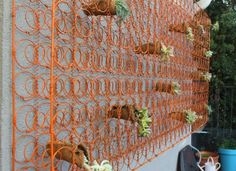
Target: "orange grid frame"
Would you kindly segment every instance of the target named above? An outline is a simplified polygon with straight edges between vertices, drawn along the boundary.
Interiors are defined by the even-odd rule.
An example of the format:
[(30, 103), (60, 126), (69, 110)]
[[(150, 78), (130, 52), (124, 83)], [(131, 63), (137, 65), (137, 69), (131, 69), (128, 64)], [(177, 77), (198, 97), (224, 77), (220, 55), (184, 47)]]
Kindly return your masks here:
[[(49, 155), (45, 149), (48, 142), (53, 150), (53, 142), (62, 141), (72, 144), (84, 143), (88, 149), (91, 161), (96, 160), (100, 162), (106, 159), (110, 161), (114, 169), (119, 171), (136, 170), (165, 151), (171, 148), (191, 134), (195, 130), (201, 128), (208, 121), (208, 114), (204, 105), (208, 103), (208, 91), (209, 83), (193, 76), (193, 72), (209, 72), (209, 58), (205, 58), (205, 52), (210, 49), (210, 20), (203, 10), (194, 15), (193, 0), (178, 1), (174, 0), (132, 0), (127, 1), (130, 11), (130, 16), (122, 22), (118, 22), (117, 16), (90, 16), (86, 15), (81, 3), (88, 4), (93, 0), (12, 0), (12, 97), (13, 101), (12, 162), (12, 170), (49, 170), (53, 171), (82, 170), (74, 164), (70, 164), (62, 160), (58, 160), (52, 149)], [(138, 137), (137, 124), (120, 119), (106, 117), (108, 113), (114, 105), (129, 105), (136, 105), (139, 109), (147, 107), (152, 120), (150, 137)], [(144, 54), (136, 54), (134, 48), (143, 44), (157, 41), (162, 42), (166, 45), (174, 46), (174, 56), (167, 62), (160, 61), (160, 55)], [(172, 118), (169, 114), (191, 108), (201, 117), (192, 126)], [(166, 92), (158, 92), (155, 88), (158, 82), (167, 83), (174, 81), (179, 83), (183, 92), (179, 95), (173, 95)], [(169, 26), (183, 23), (188, 23), (193, 29), (194, 39), (193, 43), (186, 39), (186, 34), (169, 31)], [(202, 29), (200, 25), (204, 27), (204, 35)]]

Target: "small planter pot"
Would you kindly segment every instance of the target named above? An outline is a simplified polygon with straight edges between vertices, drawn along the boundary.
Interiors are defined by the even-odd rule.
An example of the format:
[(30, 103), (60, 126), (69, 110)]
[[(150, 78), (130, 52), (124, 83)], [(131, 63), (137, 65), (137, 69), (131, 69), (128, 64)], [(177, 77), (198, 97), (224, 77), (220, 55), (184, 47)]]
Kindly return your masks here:
[(173, 95), (179, 95), (181, 93), (180, 86), (177, 82), (173, 82), (169, 83), (158, 82), (156, 85), (156, 91), (160, 92), (164, 92), (169, 93)]
[(129, 8), (126, 2), (126, 0), (91, 0), (87, 3), (82, 3), (82, 7), (85, 14), (89, 16), (96, 16), (100, 15), (107, 16), (117, 15), (120, 19), (121, 21), (128, 17), (130, 13)]
[(182, 112), (174, 112), (170, 114), (170, 116), (173, 120), (177, 120), (184, 123), (187, 123), (185, 118), (185, 114)]
[[(86, 164), (89, 160), (87, 149), (84, 145), (80, 144), (78, 145), (74, 145), (61, 142), (58, 141), (53, 143), (53, 154), (55, 154), (55, 158), (59, 159), (57, 160), (62, 160), (66, 161), (70, 163), (76, 164), (78, 167), (82, 168), (86, 168)], [(46, 146), (47, 153), (50, 155), (51, 155), (51, 145), (49, 142)]]
[(197, 116), (196, 112), (191, 110), (192, 109), (187, 109), (189, 110), (185, 110), (181, 112), (174, 112), (170, 113), (170, 118), (174, 119), (172, 120), (177, 120), (183, 122), (183, 123), (192, 124), (196, 122), (199, 118), (199, 116)]
[(154, 43), (150, 43), (144, 44), (140, 46), (136, 46), (134, 51), (135, 51), (136, 54), (161, 54), (161, 47), (162, 49), (161, 43), (157, 41), (157, 42)]
[(186, 33), (187, 33), (187, 29), (189, 26), (190, 25), (186, 23), (182, 23), (180, 24), (176, 24), (178, 25), (171, 24), (169, 27), (169, 31), (173, 32)]
[(108, 113), (108, 117), (111, 118), (123, 119), (124, 120), (131, 121), (133, 124), (136, 123), (138, 124), (138, 135), (141, 137), (145, 137), (152, 133), (151, 132), (150, 126), (152, 122), (152, 120), (148, 113), (148, 111), (146, 108), (139, 110), (133, 105), (125, 105), (123, 106), (113, 106), (111, 110)]
[(169, 27), (169, 31), (174, 32), (185, 33), (188, 40), (193, 41), (194, 41), (194, 37), (192, 28), (188, 26), (190, 25), (187, 23), (181, 23), (183, 24), (171, 25)]
[(160, 55), (160, 61), (161, 61), (165, 62), (170, 60), (170, 58), (174, 56), (174, 51), (173, 47), (169, 46), (165, 46), (164, 44), (159, 42), (160, 41), (158, 41), (154, 43), (150, 43), (144, 44), (140, 46), (136, 46), (134, 50), (135, 53), (138, 54), (143, 54), (156, 55)]
[[(219, 157), (218, 153), (214, 152), (206, 151), (200, 151), (201, 159), (201, 161), (200, 165), (203, 166), (204, 166), (206, 162), (207, 162), (209, 157), (212, 157), (214, 161), (214, 163), (218, 163), (219, 161)], [(196, 156), (199, 157), (199, 153), (196, 153)]]
[(135, 113), (137, 110), (135, 106), (133, 105), (126, 105), (122, 106), (113, 106), (111, 110), (108, 113), (108, 117), (111, 118), (123, 119), (124, 120), (131, 121), (132, 123), (137, 122), (138, 119)]
[(116, 11), (115, 0), (93, 0), (89, 2), (88, 3), (88, 4), (83, 3), (82, 6), (83, 10), (86, 15), (96, 15), (94, 16), (101, 15), (116, 15)]
[(218, 152), (219, 152), (220, 156), (221, 165), (222, 171), (236, 171), (236, 150), (228, 149), (226, 149), (220, 148)]
[(196, 72), (192, 72), (190, 75), (190, 77), (194, 80), (198, 80), (210, 82), (211, 81), (212, 75), (211, 73), (205, 72), (206, 73), (199, 71), (194, 71)]

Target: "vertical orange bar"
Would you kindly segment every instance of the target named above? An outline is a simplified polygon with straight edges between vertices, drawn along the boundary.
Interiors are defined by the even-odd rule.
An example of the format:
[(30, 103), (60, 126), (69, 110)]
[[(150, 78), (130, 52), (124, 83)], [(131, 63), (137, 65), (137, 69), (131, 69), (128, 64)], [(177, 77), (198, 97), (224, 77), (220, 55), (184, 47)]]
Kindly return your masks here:
[(16, 14), (15, 5), (15, 0), (12, 0), (12, 114), (13, 112), (12, 117), (12, 171), (16, 170), (15, 169), (15, 159), (16, 153), (15, 155), (16, 144), (15, 137), (16, 133), (15, 129), (16, 123), (16, 119), (15, 102), (15, 63), (16, 55), (15, 38), (15, 19)]
[(51, 53), (50, 70), (50, 129), (51, 151), (51, 155), (50, 153), (51, 159), (51, 171), (54, 171), (54, 151), (53, 147), (54, 135), (54, 100), (54, 61), (55, 55), (54, 48), (55, 42), (54, 37), (55, 19), (55, 0), (52, 0), (51, 15), (52, 20), (51, 27)]

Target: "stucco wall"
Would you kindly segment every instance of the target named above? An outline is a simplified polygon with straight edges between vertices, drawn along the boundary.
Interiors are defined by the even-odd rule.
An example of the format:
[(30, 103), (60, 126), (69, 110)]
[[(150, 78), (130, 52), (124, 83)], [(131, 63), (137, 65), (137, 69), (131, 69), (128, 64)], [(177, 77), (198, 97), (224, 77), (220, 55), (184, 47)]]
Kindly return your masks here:
[(149, 163), (143, 166), (139, 171), (176, 171), (177, 165), (178, 155), (179, 151), (185, 147), (187, 145), (191, 144), (191, 136), (189, 136), (189, 137), (178, 144), (173, 148), (167, 151), (156, 158), (156, 159)]
[(0, 73), (0, 78), (1, 102), (0, 129), (1, 139), (0, 162), (0, 170), (3, 171), (11, 171), (11, 167), (10, 169), (11, 163), (11, 125), (12, 127), (11, 116), (12, 112), (11, 111), (11, 0), (1, 0), (0, 6), (0, 10), (2, 13), (2, 19), (0, 24), (1, 36), (1, 47), (0, 54), (1, 58)]

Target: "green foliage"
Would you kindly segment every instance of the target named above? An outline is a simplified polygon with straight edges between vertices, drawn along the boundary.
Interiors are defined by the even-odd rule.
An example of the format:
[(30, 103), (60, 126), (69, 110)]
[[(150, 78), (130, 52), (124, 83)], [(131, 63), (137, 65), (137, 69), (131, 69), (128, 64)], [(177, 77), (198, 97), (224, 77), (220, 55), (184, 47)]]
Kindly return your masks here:
[(187, 40), (192, 41), (194, 41), (194, 35), (191, 27), (188, 27), (187, 30)]
[(174, 51), (173, 47), (169, 46), (167, 46), (169, 47), (165, 46), (162, 42), (161, 47), (162, 45), (161, 50), (161, 61), (169, 61), (170, 57), (173, 57), (174, 55)]
[[(232, 106), (236, 106), (236, 101), (231, 104), (232, 100), (230, 99), (231, 97), (227, 92), (224, 87), (229, 86), (236, 86), (236, 12), (233, 8), (233, 0), (214, 0), (208, 8), (207, 12), (209, 16), (214, 24), (211, 31), (211, 49), (214, 53), (211, 59), (211, 67), (212, 79), (210, 85), (210, 95), (209, 104), (215, 109), (210, 118), (210, 123), (211, 127), (221, 127), (227, 128), (231, 127), (229, 120), (233, 122), (234, 118), (232, 118), (232, 113), (236, 113), (236, 108), (234, 108), (234, 111), (231, 111)], [(232, 125), (235, 127), (235, 124)]]
[(171, 84), (172, 88), (171, 88), (174, 94), (176, 95), (180, 95), (181, 93), (181, 88), (179, 83), (177, 82), (173, 82), (171, 83), (172, 85)]
[(219, 146), (220, 148), (227, 149), (236, 149), (236, 140), (232, 139), (227, 139), (223, 140), (223, 141)]
[(225, 3), (224, 4), (222, 0), (215, 0), (212, 4), (208, 10), (208, 13), (213, 23), (214, 23), (218, 22), (219, 26), (219, 31), (215, 31), (215, 29), (212, 30), (211, 35), (211, 48), (215, 53), (215, 54), (212, 59), (211, 68), (213, 75), (215, 75), (214, 81), (214, 85), (219, 87), (220, 85), (233, 84), (235, 83), (236, 67), (236, 47), (235, 49), (236, 43), (236, 12), (232, 10), (232, 9), (229, 4), (230, 3)]
[(145, 107), (144, 109), (137, 111), (138, 122), (139, 126), (138, 130), (139, 134), (139, 136), (144, 137), (148, 136), (151, 132), (150, 125), (152, 123), (152, 119), (149, 116), (148, 111)]
[(129, 8), (125, 0), (117, 0), (115, 1), (116, 9), (117, 16), (119, 16), (121, 20), (119, 21), (122, 21), (126, 19), (126, 17), (128, 17), (130, 15)]
[(197, 114), (195, 113), (197, 112), (195, 112), (190, 109), (188, 110), (184, 110), (185, 118), (188, 124), (193, 124), (198, 118)]

